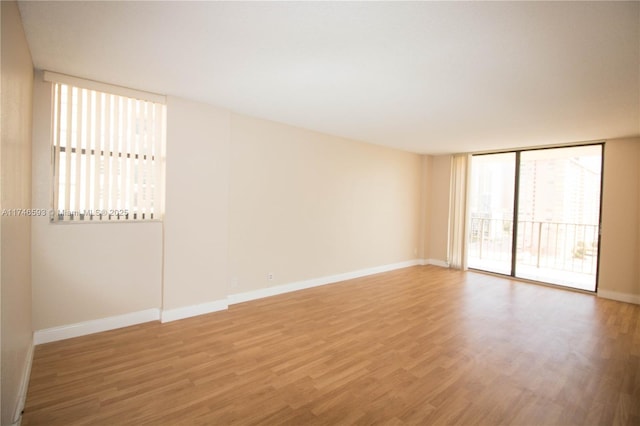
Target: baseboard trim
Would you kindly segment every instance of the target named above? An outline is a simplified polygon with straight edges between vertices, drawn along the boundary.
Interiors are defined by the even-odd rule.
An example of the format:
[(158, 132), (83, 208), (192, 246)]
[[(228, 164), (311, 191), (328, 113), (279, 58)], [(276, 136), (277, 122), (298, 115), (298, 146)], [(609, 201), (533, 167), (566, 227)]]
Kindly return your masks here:
[[(34, 332), (34, 345), (42, 344), (120, 328), (151, 321), (159, 320), (164, 323), (215, 312), (225, 310), (230, 305), (291, 292), (375, 274), (424, 264), (426, 260), (418, 259), (406, 261), (369, 268), (323, 277), (295, 282), (242, 293), (230, 294), (227, 298), (206, 303), (171, 309), (161, 310), (156, 308), (127, 314), (40, 330)], [(426, 263), (441, 266), (444, 262), (427, 259)]]
[(34, 345), (42, 344), (96, 333), (152, 321), (160, 320), (160, 310), (156, 308), (144, 310), (105, 318), (40, 330), (34, 332)]
[(228, 309), (228, 303), (227, 299), (223, 299), (196, 305), (192, 305), (184, 307), (171, 309), (162, 311), (160, 319), (162, 323), (174, 321), (187, 318), (210, 313)]
[(34, 350), (33, 338), (31, 344), (27, 352), (26, 360), (18, 393), (18, 398), (12, 420), (12, 426), (17, 426), (21, 425), (22, 415), (26, 401), (28, 387), (32, 366)]
[(609, 299), (629, 303), (636, 304), (640, 305), (640, 295), (619, 292), (607, 290), (597, 290), (597, 296), (601, 298)]
[(447, 268), (449, 268), (450, 265), (445, 261), (440, 260), (436, 259), (424, 259), (423, 262), (424, 265), (432, 265)]
[(282, 285), (229, 295), (227, 298), (229, 305), (240, 303), (291, 292), (334, 283), (375, 274), (422, 264), (420, 259), (416, 259), (407, 261), (375, 267), (358, 270), (350, 272), (301, 281), (294, 282)]

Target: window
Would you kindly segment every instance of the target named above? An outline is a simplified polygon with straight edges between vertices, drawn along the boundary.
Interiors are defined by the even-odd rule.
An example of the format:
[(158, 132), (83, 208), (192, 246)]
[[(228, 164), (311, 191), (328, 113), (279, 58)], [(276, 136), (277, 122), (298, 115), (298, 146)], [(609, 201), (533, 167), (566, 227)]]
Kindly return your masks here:
[(57, 222), (137, 221), (159, 220), (162, 216), (162, 188), (164, 160), (165, 124), (166, 109), (164, 97), (106, 85), (52, 73), (45, 73), (45, 79), (53, 83), (53, 206), (51, 220)]
[(468, 239), (468, 267), (590, 291), (596, 291), (600, 224), (600, 204), (603, 144), (591, 144), (571, 147), (550, 147), (495, 154), (482, 154), (472, 156), (470, 195), (470, 231)]

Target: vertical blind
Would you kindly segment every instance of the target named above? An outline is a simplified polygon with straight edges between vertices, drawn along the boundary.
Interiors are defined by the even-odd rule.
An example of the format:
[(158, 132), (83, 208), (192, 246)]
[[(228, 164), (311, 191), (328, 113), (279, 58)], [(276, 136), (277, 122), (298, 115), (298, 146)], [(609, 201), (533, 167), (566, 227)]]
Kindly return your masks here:
[(53, 82), (53, 152), (54, 174), (53, 221), (134, 221), (160, 219), (162, 215), (162, 177), (164, 154), (166, 106), (158, 101), (136, 98), (77, 86), (61, 82)]

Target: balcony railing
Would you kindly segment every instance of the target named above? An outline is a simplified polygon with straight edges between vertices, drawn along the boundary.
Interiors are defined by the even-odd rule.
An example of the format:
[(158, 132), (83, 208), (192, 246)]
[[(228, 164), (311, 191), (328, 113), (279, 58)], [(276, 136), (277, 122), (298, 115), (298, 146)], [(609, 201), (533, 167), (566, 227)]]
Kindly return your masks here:
[[(518, 221), (518, 236), (516, 244), (516, 254), (517, 264), (549, 269), (595, 275), (597, 266), (598, 225), (554, 222), (528, 221)], [(470, 263), (474, 260), (502, 261), (508, 262), (511, 256), (513, 220), (472, 218), (470, 230), (469, 255)]]

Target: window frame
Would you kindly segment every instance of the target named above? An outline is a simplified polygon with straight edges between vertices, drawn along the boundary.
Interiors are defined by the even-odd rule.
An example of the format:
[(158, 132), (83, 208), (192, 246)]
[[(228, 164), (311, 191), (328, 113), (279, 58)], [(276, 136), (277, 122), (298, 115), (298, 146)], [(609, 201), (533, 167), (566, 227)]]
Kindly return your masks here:
[[(59, 224), (137, 223), (161, 222), (164, 217), (167, 109), (165, 96), (51, 72), (44, 71), (43, 81), (51, 83), (51, 131), (50, 135), (51, 157), (51, 190), (49, 222)], [(63, 146), (60, 137), (60, 125), (56, 122), (62, 103), (60, 99), (56, 105), (56, 89), (59, 84), (67, 86), (68, 90), (78, 89), (77, 95), (80, 96), (81, 90), (88, 90), (86, 98), (99, 95), (109, 97), (126, 102), (137, 107), (141, 101), (151, 105), (145, 114), (149, 114), (156, 108), (154, 116), (145, 115), (144, 120), (153, 124), (153, 137), (149, 135), (152, 131), (130, 134), (126, 130), (110, 137), (115, 144), (99, 145), (88, 144), (84, 137), (92, 138), (91, 131), (75, 137), (75, 146), (70, 145), (71, 136), (67, 136)], [(120, 194), (108, 196), (100, 195), (100, 201), (95, 200), (97, 188), (102, 192), (106, 173), (95, 169), (111, 162), (115, 158), (119, 162), (115, 166), (110, 164), (109, 169), (118, 170), (118, 179), (121, 179), (120, 171), (123, 166), (137, 175), (137, 179), (149, 177), (143, 174), (153, 170), (153, 182), (143, 184), (135, 183), (132, 175), (125, 183), (119, 184), (119, 189), (126, 187), (127, 192), (141, 189), (146, 193), (153, 187), (152, 197), (147, 205), (152, 211), (143, 211), (144, 204), (137, 199), (139, 192), (135, 195), (137, 202), (124, 208), (109, 205), (109, 201), (116, 201), (121, 205), (126, 205), (127, 199)], [(64, 152), (64, 161), (69, 161), (78, 153), (84, 157), (76, 160), (76, 169), (81, 164), (86, 168), (84, 172), (76, 171), (75, 177), (80, 182), (86, 182), (85, 177), (90, 176), (94, 184), (84, 184), (86, 194), (91, 194), (92, 203), (85, 198), (83, 207), (77, 198), (74, 202), (74, 207), (67, 211), (65, 207), (59, 209), (60, 193), (64, 189), (67, 197), (73, 184), (61, 181), (60, 161)], [(141, 172), (137, 171), (141, 165), (126, 162), (126, 160), (145, 161), (149, 159), (151, 163), (146, 163)], [(106, 208), (96, 209), (96, 204), (104, 204)], [(110, 116), (109, 120), (114, 116), (103, 111), (104, 117)], [(72, 114), (72, 107), (67, 107), (67, 114)], [(130, 144), (123, 145), (121, 140), (129, 140)], [(145, 150), (141, 149), (142, 143), (145, 139)], [(87, 109), (92, 116), (97, 112)], [(100, 142), (104, 142), (103, 136), (100, 132)], [(126, 215), (116, 214), (128, 210)], [(135, 115), (135, 111), (128, 111), (131, 116)], [(71, 100), (72, 94), (68, 94), (67, 100)], [(93, 172), (88, 171), (93, 163)], [(129, 125), (133, 130), (133, 120)], [(68, 117), (67, 125), (72, 121)], [(69, 203), (65, 196), (65, 204)]]

